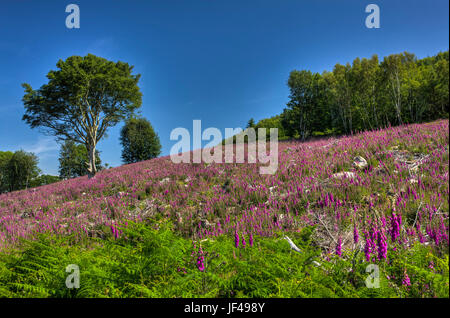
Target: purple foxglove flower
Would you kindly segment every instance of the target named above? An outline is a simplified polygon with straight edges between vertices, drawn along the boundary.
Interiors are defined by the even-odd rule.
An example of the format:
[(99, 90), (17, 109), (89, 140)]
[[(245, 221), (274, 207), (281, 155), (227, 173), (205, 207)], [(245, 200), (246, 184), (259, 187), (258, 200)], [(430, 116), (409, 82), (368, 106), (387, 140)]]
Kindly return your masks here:
[(387, 245), (385, 236), (383, 232), (379, 232), (378, 235), (378, 241), (377, 239), (378, 247), (378, 258), (379, 260), (384, 259), (386, 259), (387, 253)]
[(406, 272), (406, 271), (405, 269), (404, 278), (402, 282), (403, 285), (406, 286), (410, 286), (411, 284), (410, 279)]
[(356, 244), (357, 244), (359, 240), (359, 235), (358, 230), (355, 224), (353, 232), (354, 242)]
[(336, 255), (338, 255), (340, 257), (342, 254), (341, 248), (342, 242), (341, 238), (339, 238), (335, 251)]

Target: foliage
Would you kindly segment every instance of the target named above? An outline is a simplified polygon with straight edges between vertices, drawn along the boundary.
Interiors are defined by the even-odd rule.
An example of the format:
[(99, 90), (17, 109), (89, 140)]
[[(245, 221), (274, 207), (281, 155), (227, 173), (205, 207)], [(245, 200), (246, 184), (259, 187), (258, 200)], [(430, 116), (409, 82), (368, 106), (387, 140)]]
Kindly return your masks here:
[(254, 119), (253, 118), (249, 118), (251, 119), (247, 122), (246, 128), (254, 128), (256, 124), (255, 123)]
[[(268, 118), (260, 120), (256, 125), (252, 117), (249, 121), (246, 128), (241, 134), (235, 135), (231, 137), (233, 141), (233, 143), (237, 143), (239, 135), (243, 135), (243, 142), (248, 143), (248, 128), (254, 129), (255, 133), (255, 138), (259, 138), (259, 128), (266, 130), (266, 140), (269, 141), (270, 139), (270, 128), (278, 128), (278, 139), (279, 141), (287, 139), (287, 134), (282, 123), (282, 119), (280, 115), (279, 115)], [(222, 145), (225, 145), (226, 139), (222, 139)]]
[(123, 148), (122, 153), (122, 161), (127, 164), (155, 158), (161, 153), (161, 147), (159, 138), (148, 120), (144, 118), (138, 118), (132, 117), (127, 120), (121, 131), (120, 140)]
[(3, 165), (0, 164), (2, 179), (4, 190), (13, 191), (27, 188), (33, 185), (31, 181), (39, 175), (40, 171), (38, 167), (38, 157), (32, 153), (28, 153), (22, 150), (14, 152), (11, 156), (11, 153), (4, 153), (3, 158)]
[(290, 92), (289, 101), (281, 116), (283, 126), (288, 136), (304, 139), (318, 131), (327, 134), (349, 134), (359, 131), (381, 128), (404, 123), (415, 123), (433, 120), (441, 118), (448, 118), (449, 110), (448, 90), (449, 76), (449, 54), (447, 50), (434, 56), (418, 60), (413, 54), (406, 52), (387, 56), (380, 62), (376, 54), (369, 59), (356, 58), (352, 64), (348, 63), (346, 65), (336, 64), (332, 72), (314, 73), (305, 70), (299, 71), (295, 70), (291, 72), (288, 81)]
[(96, 144), (106, 135), (107, 130), (132, 114), (136, 108), (140, 108), (142, 101), (142, 95), (137, 84), (141, 75), (132, 75), (133, 67), (123, 62), (113, 62), (88, 53), (86, 57), (76, 56), (71, 56), (64, 61), (60, 59), (56, 65), (58, 70), (52, 70), (46, 75), (49, 81), (36, 91), (28, 84), (23, 84), (25, 91), (23, 102), (26, 110), (23, 119), (31, 128), (42, 128), (46, 133), (56, 136), (61, 140), (70, 140), (80, 144), (84, 144), (89, 154), (89, 175), (92, 176), (96, 174), (95, 155)]
[[(74, 141), (66, 140), (62, 146), (60, 151), (59, 158), (59, 174), (60, 178), (65, 179), (73, 178), (86, 175), (88, 174), (89, 155), (85, 145), (80, 144), (76, 144)], [(96, 151), (96, 170), (98, 171), (102, 169), (100, 156), (98, 151)]]
[(0, 193), (23, 189), (29, 187), (36, 187), (53, 183), (59, 181), (59, 177), (50, 175), (39, 175), (40, 171), (37, 166), (38, 160), (34, 154), (21, 151), (14, 153), (9, 151), (5, 152), (0, 152)]
[(266, 139), (269, 140), (270, 136), (270, 128), (277, 128), (278, 130), (278, 136), (279, 140), (284, 138), (286, 135), (284, 128), (281, 121), (281, 116), (277, 115), (279, 116), (274, 116), (270, 118), (260, 120), (254, 127), (257, 133), (259, 128), (265, 128), (266, 130)]
[[(429, 247), (419, 246), (407, 253), (395, 254), (390, 263), (383, 264), (380, 270), (380, 288), (367, 288), (365, 280), (369, 277), (365, 270), (367, 265), (360, 257), (350, 254), (342, 258), (319, 259), (317, 251), (299, 237), (294, 241), (303, 248), (301, 253), (292, 251), (285, 239), (255, 237), (254, 245), (236, 248), (232, 239), (224, 236), (200, 242), (192, 242), (176, 235), (169, 223), (163, 221), (147, 225), (130, 223), (125, 227), (120, 227), (121, 237), (116, 239), (112, 234), (105, 240), (86, 239), (83, 244), (73, 245), (71, 237), (57, 237), (53, 235), (40, 235), (37, 241), (23, 241), (22, 250), (0, 255), (0, 297), (224, 297), (262, 297), (448, 297), (448, 259), (441, 261), (431, 256)], [(65, 284), (68, 274), (65, 270), (69, 264), (76, 264), (80, 270), (80, 288), (68, 289)], [(411, 284), (407, 287), (402, 283), (405, 271), (409, 275)], [(200, 252), (203, 257), (205, 267), (199, 267), (197, 260)], [(435, 262), (432, 272), (428, 267), (431, 261)]]
[(13, 157), (14, 153), (10, 151), (0, 151), (0, 193), (5, 192), (9, 190), (7, 175), (6, 176), (7, 171), (6, 168), (8, 163), (11, 159)]
[(61, 180), (60, 177), (51, 175), (43, 174), (42, 174), (31, 180), (30, 185), (30, 187), (37, 187), (45, 185), (48, 185), (57, 182)]

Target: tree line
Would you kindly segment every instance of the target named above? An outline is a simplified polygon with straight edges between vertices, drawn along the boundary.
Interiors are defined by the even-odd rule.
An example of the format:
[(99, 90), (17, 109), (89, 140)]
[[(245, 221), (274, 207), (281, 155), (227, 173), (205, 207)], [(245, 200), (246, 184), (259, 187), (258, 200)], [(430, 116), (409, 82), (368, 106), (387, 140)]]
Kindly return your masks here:
[(278, 127), (280, 139), (295, 138), (305, 139), (311, 136), (349, 134), (362, 131), (397, 125), (422, 122), (449, 117), (449, 51), (439, 53), (434, 56), (418, 59), (414, 54), (406, 52), (387, 56), (380, 62), (378, 56), (374, 55), (370, 58), (355, 58), (352, 64), (348, 63), (346, 65), (336, 64), (331, 72), (316, 73), (306, 70), (293, 70), (290, 74), (287, 82), (290, 92), (289, 101), (281, 114), (255, 123), (253, 119), (248, 122), (247, 127), (262, 128)]

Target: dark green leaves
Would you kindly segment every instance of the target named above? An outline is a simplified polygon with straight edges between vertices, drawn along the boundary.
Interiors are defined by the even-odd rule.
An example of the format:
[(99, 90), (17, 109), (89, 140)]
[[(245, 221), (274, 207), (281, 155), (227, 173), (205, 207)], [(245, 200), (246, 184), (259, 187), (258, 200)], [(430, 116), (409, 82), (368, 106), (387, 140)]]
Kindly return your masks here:
[[(57, 64), (57, 70), (52, 70), (47, 74), (48, 82), (36, 91), (28, 84), (23, 84), (25, 91), (23, 101), (25, 108), (23, 119), (32, 128), (41, 128), (45, 133), (56, 136), (60, 140), (71, 140), (81, 144), (85, 144), (88, 149), (95, 149), (97, 143), (105, 136), (108, 129), (122, 120), (131, 116), (135, 110), (141, 106), (142, 100), (142, 94), (138, 86), (140, 75), (132, 75), (133, 67), (123, 62), (113, 62), (89, 53), (86, 57), (75, 56), (69, 57), (65, 61), (59, 60)], [(93, 175), (95, 172), (93, 158), (89, 158)]]
[(122, 129), (120, 140), (123, 147), (122, 156), (124, 163), (132, 163), (150, 159), (157, 157), (161, 152), (161, 147), (158, 135), (154, 131), (149, 121), (144, 118), (130, 118)]

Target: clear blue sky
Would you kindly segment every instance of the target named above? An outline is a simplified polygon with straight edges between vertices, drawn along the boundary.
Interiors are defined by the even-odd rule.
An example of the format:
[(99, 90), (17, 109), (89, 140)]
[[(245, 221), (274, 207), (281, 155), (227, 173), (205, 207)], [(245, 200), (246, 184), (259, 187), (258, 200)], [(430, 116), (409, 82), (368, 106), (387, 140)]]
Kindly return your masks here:
[[(293, 0), (204, 0), (162, 1), (126, 0), (88, 1), (72, 0), (62, 1), (0, 0), (0, 150), (24, 150), (36, 152), (40, 159), (40, 168), (46, 173), (57, 174), (59, 146), (53, 140), (28, 127), (21, 119), (24, 112), (21, 100), (23, 93), (21, 83), (28, 82), (36, 89), (46, 82), (45, 76), (50, 69), (54, 69), (57, 61), (73, 55), (95, 54), (115, 61), (125, 61), (135, 66), (135, 72), (142, 74), (140, 85), (143, 95), (142, 115), (149, 119), (160, 137), (163, 148), (163, 155), (167, 155), (175, 142), (170, 140), (170, 131), (178, 126), (192, 129), (192, 119), (202, 119), (203, 128), (216, 127), (224, 132), (225, 127), (243, 127), (251, 116), (258, 120), (278, 114), (283, 110), (288, 99), (287, 78), (292, 69), (308, 69), (315, 72), (332, 69), (334, 64), (350, 62), (356, 57), (380, 56), (407, 51), (414, 53), (420, 58), (447, 50), (449, 46), (449, 2), (445, 0), (406, 1), (402, 0)], [(109, 137), (99, 143), (102, 160), (113, 166), (121, 165), (119, 137), (120, 124), (109, 131)], [(71, 3), (79, 4), (81, 12), (81, 28), (69, 30), (65, 26), (65, 6)], [(381, 12), (381, 29), (367, 29), (365, 25), (365, 6), (371, 3), (379, 4)]]

